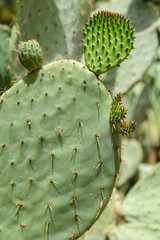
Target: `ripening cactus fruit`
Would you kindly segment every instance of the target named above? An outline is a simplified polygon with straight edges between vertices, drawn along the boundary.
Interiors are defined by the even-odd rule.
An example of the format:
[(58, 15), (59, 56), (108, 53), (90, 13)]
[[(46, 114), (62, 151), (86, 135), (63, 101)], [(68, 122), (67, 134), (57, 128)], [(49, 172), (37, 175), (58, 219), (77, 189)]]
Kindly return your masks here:
[(30, 71), (34, 71), (40, 68), (42, 68), (41, 67), (43, 63), (43, 54), (40, 46), (37, 40), (33, 39), (34, 40), (29, 40), (24, 42), (20, 42), (18, 46), (18, 51), (19, 59), (22, 64), (26, 69)]
[(83, 42), (85, 59), (88, 69), (98, 75), (110, 70), (120, 64), (124, 60), (126, 59), (130, 52), (133, 48), (134, 35), (134, 31), (131, 22), (121, 14), (114, 13), (105, 11), (101, 11), (93, 15), (89, 20), (84, 29), (84, 35)]

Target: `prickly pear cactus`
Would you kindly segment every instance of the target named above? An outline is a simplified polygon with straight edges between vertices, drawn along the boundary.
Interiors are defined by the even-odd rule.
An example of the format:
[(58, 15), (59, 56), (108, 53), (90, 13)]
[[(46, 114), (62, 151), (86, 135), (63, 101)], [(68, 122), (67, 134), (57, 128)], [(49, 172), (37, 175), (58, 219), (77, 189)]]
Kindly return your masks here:
[(87, 66), (90, 70), (96, 74), (100, 74), (110, 70), (122, 62), (129, 54), (129, 53), (133, 48), (133, 42), (134, 38), (133, 33), (133, 28), (129, 20), (123, 16), (119, 14), (105, 11), (101, 11), (93, 15), (89, 20), (84, 30), (83, 47), (84, 45), (84, 53)]
[(41, 69), (30, 73), (25, 79), (18, 82), (4, 94), (0, 100), (0, 174), (1, 178), (0, 185), (1, 192), (0, 205), (1, 212), (0, 217), (0, 240), (54, 239), (69, 240), (78, 239), (99, 217), (109, 200), (114, 186), (121, 159), (121, 145), (120, 130), (118, 126), (113, 131), (110, 126), (109, 117), (111, 98), (101, 82), (84, 65), (72, 60), (65, 60), (52, 63), (45, 66)]
[(32, 39), (34, 40), (29, 40), (24, 42), (20, 42), (18, 46), (18, 49), (19, 59), (22, 64), (27, 70), (32, 71), (39, 69), (42, 65), (43, 61), (43, 54), (40, 46), (38, 42), (39, 41)]

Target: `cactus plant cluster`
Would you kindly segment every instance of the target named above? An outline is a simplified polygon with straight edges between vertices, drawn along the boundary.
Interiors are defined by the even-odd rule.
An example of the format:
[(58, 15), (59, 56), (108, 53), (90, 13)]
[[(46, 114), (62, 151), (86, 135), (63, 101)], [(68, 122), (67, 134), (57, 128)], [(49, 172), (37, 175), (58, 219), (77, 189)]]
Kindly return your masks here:
[[(108, 71), (122, 63), (126, 58), (130, 59), (130, 52), (134, 47), (134, 24), (121, 14), (103, 10), (90, 17), (83, 30), (81, 29), (89, 15), (91, 8), (91, 2), (83, 0), (79, 1), (61, 1), (56, 0), (50, 1), (32, 1), (20, 0), (16, 22), (12, 29), (10, 43), (7, 47), (7, 62), (5, 69), (9, 66), (10, 80), (9, 84), (16, 78), (17, 82), (8, 90), (3, 92), (0, 101), (0, 172), (2, 180), (0, 184), (1, 193), (0, 202), (0, 239), (26, 240), (31, 239), (37, 240), (42, 239), (49, 240), (53, 239), (72, 240), (80, 238), (98, 220), (111, 198), (112, 191), (118, 181), (120, 165), (123, 161), (121, 152), (124, 135), (128, 136), (135, 131), (136, 122), (127, 119), (127, 109), (122, 105), (123, 93), (127, 92), (138, 80), (126, 84), (123, 78), (119, 76), (120, 86), (113, 80), (115, 98), (109, 89), (111, 86)], [(123, 207), (120, 215), (131, 223), (119, 227), (111, 232), (109, 240), (121, 240), (123, 232), (124, 240), (137, 228), (140, 236), (146, 228), (146, 221), (136, 221), (135, 225), (131, 219), (135, 216), (130, 216)], [(155, 32), (153, 26), (148, 27), (146, 23), (142, 32), (155, 40)], [(154, 221), (149, 221), (148, 237), (154, 232)], [(77, 61), (82, 56), (82, 47), (84, 51), (84, 64)], [(101, 74), (106, 72), (109, 79), (104, 82)], [(159, 235), (159, 230), (156, 231), (155, 240)], [(152, 34), (148, 34), (149, 29), (153, 30)], [(156, 41), (152, 50), (155, 50)], [(127, 179), (133, 174), (128, 174)], [(127, 9), (131, 9), (128, 4)], [(129, 208), (129, 212), (134, 210)]]

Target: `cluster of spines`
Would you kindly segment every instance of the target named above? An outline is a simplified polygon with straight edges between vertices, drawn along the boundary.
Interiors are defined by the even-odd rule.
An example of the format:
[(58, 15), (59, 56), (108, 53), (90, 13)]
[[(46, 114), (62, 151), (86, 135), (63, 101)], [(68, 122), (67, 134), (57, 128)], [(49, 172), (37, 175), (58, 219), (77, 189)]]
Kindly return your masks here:
[(111, 106), (110, 116), (109, 119), (111, 123), (114, 128), (116, 127), (116, 124), (121, 123), (121, 127), (120, 131), (121, 135), (129, 135), (133, 132), (135, 131), (136, 127), (136, 123), (133, 121), (131, 121), (128, 123), (125, 122), (124, 119), (125, 118), (127, 113), (127, 109), (126, 108), (121, 106), (122, 104), (121, 100), (122, 101), (123, 96), (120, 92), (114, 99)]

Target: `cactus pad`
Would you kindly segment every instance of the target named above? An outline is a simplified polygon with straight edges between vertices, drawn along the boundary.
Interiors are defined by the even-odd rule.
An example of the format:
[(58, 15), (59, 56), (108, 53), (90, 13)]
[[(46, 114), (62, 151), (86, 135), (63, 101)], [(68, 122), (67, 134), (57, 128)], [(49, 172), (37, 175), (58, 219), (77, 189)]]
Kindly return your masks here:
[(8, 66), (9, 64), (9, 43), (11, 32), (10, 28), (8, 26), (0, 24), (0, 94), (1, 96), (1, 91), (3, 92), (5, 89), (9, 87), (10, 83), (11, 80)]
[(120, 225), (112, 231), (109, 237), (110, 240), (127, 240), (129, 239), (134, 240), (138, 239), (147, 240), (153, 239), (156, 240), (160, 240), (160, 228), (159, 207), (159, 196), (158, 194), (160, 190), (160, 177), (159, 179), (160, 171), (160, 164), (157, 164), (148, 174), (137, 183), (127, 195), (123, 203), (120, 213), (124, 219), (126, 223)]
[(144, 74), (146, 70), (151, 64), (155, 56), (158, 45), (157, 29), (156, 25), (159, 26), (158, 20), (159, 18), (159, 14), (156, 8), (153, 4), (148, 1), (138, 0), (114, 0), (110, 1), (104, 2), (97, 1), (96, 5), (97, 7), (96, 11), (106, 10), (123, 14), (132, 21), (132, 23), (136, 31), (135, 35), (136, 37), (134, 44), (135, 48), (131, 53), (127, 60), (123, 62), (120, 66), (120, 68), (116, 68), (108, 72), (106, 77), (104, 81), (105, 81), (105, 85), (107, 89), (112, 88), (116, 92), (120, 92), (125, 93), (139, 81), (142, 79)]
[(42, 66), (43, 60), (43, 56), (41, 48), (37, 40), (27, 40), (29, 41), (21, 42), (20, 43), (18, 47), (19, 59), (23, 66), (30, 71), (33, 71), (38, 69)]
[(88, 68), (96, 74), (100, 74), (110, 70), (121, 63), (129, 54), (133, 47), (134, 36), (133, 33), (133, 28), (130, 21), (123, 16), (119, 14), (110, 12), (101, 11), (96, 14), (90, 18), (84, 30), (84, 37), (83, 42), (85, 59)]
[(113, 133), (110, 128), (109, 117), (111, 98), (101, 82), (84, 65), (74, 61), (65, 60), (49, 64), (38, 70), (30, 73), (25, 79), (18, 82), (3, 95), (0, 101), (0, 149), (0, 174), (1, 178), (0, 185), (1, 194), (0, 203), (1, 214), (0, 215), (0, 240), (7, 240), (50, 239), (72, 240), (77, 238), (83, 234), (99, 217), (110, 198), (115, 182), (119, 168), (121, 157), (121, 140), (118, 127)]

